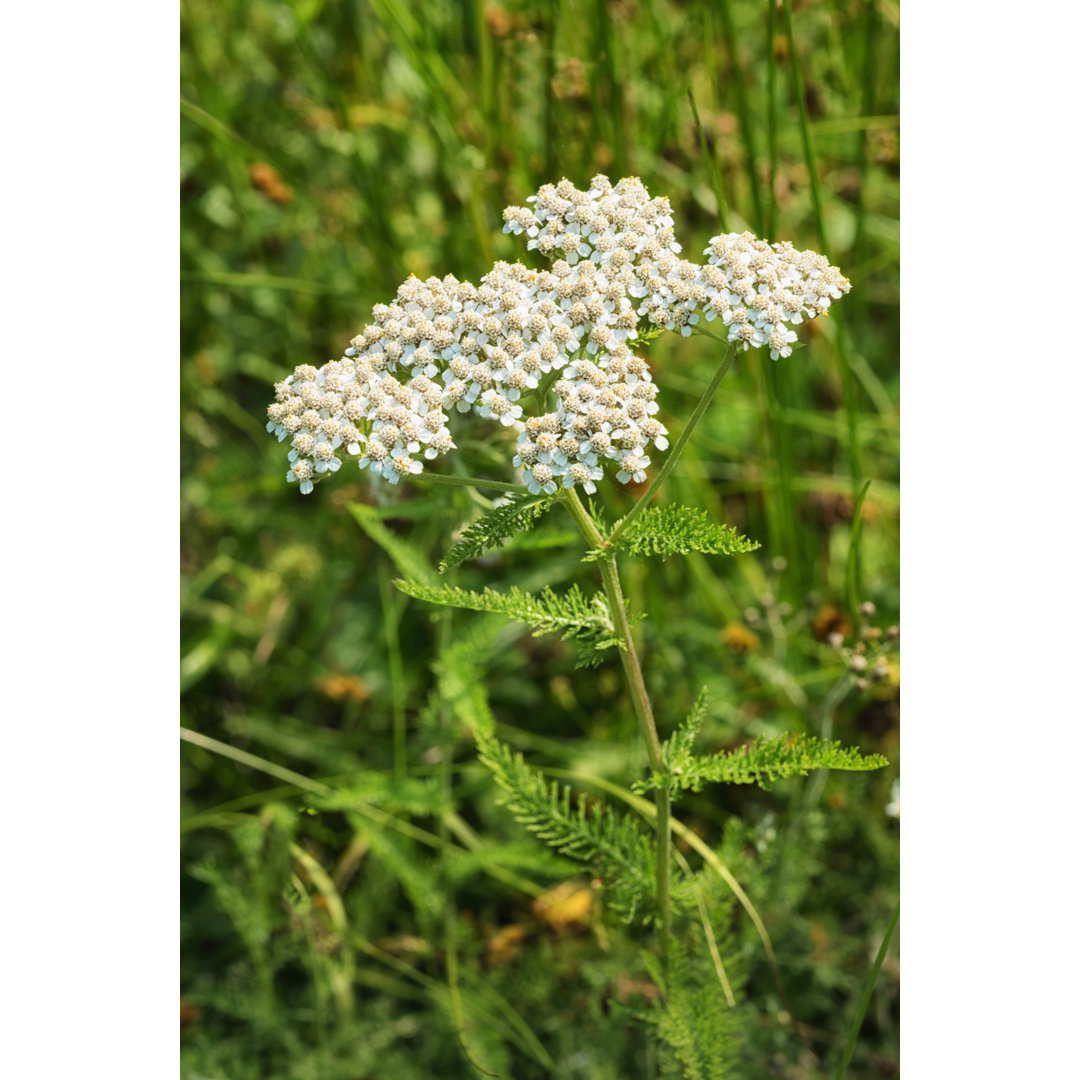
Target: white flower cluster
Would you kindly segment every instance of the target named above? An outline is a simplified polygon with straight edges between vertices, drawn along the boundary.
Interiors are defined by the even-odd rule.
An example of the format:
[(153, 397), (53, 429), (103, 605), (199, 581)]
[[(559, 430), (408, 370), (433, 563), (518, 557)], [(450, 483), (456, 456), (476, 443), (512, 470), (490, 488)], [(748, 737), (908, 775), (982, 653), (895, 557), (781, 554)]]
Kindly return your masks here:
[(607, 459), (618, 465), (616, 476), (622, 483), (643, 481), (650, 461), (644, 450), (651, 444), (660, 450), (667, 449), (667, 429), (655, 418), (657, 389), (645, 362), (620, 342), (596, 361), (584, 357), (573, 361), (553, 387), (559, 404), (557, 411), (528, 419), (519, 439), (514, 465), (523, 467), (525, 479), (531, 493), (556, 493), (559, 478), (564, 487), (582, 486), (587, 493), (595, 492), (595, 481), (603, 476), (602, 463)]
[(293, 375), (275, 386), (276, 400), (268, 409), (268, 427), (281, 439), (292, 436), (288, 481), (299, 482), (301, 493), (311, 493), (314, 483), (341, 467), (340, 451), (360, 459), (358, 464), (396, 484), (402, 477), (423, 470), (416, 453), (432, 460), (454, 448), (443, 409), (444, 389), (422, 373), (402, 382), (393, 372), (396, 366), (382, 356), (346, 357), (318, 368), (302, 364)]
[(788, 324), (797, 324), (827, 312), (832, 300), (840, 298), (850, 290), (850, 283), (825, 257), (811, 251), (798, 251), (788, 242), (770, 245), (749, 233), (721, 235), (713, 238), (705, 252), (709, 257), (707, 266), (701, 268), (709, 297), (705, 318), (721, 317), (728, 330), (728, 341), (743, 343), (744, 349), (767, 345), (772, 359), (789, 356), (796, 336)]
[[(452, 277), (406, 280), (392, 305), (375, 305), (373, 323), (353, 339), (343, 358), (317, 369), (305, 363), (277, 387), (267, 426), (280, 440), (291, 437), (289, 478), (307, 494), (320, 479), (340, 468), (343, 453), (393, 483), (454, 448), (447, 413), (472, 411), (519, 433), (514, 465), (522, 467), (531, 492), (581, 485), (590, 494), (610, 461), (620, 482), (642, 482), (649, 463), (647, 448), (667, 449), (666, 428), (657, 418), (656, 388), (646, 363), (629, 349), (643, 315), (654, 325), (690, 334), (700, 315), (726, 323), (729, 339), (748, 347), (768, 344), (773, 358), (789, 355), (794, 334), (786, 324), (814, 317), (851, 286), (822, 256), (757, 241), (749, 234), (714, 237), (707, 266), (679, 259), (669, 200), (651, 197), (639, 179), (627, 178), (614, 185), (600, 175), (582, 192), (566, 180), (540, 188), (531, 208), (511, 207), (504, 211), (504, 232), (528, 235), (528, 247), (556, 260), (544, 271), (498, 262), (477, 287)], [(545, 381), (559, 404), (556, 412), (525, 418), (521, 399)]]
[(528, 247), (550, 256), (562, 254), (569, 265), (588, 259), (624, 286), (628, 296), (641, 300), (636, 312), (654, 325), (689, 336), (703, 314), (708, 322), (720, 317), (727, 328), (727, 339), (748, 348), (768, 345), (772, 359), (789, 356), (796, 337), (790, 326), (815, 317), (850, 290), (850, 282), (820, 254), (796, 251), (789, 243), (770, 245), (749, 233), (717, 235), (703, 253), (709, 256), (706, 266), (678, 257), (681, 247), (675, 240), (670, 204), (663, 198), (652, 199), (637, 178), (624, 179), (613, 187), (604, 176), (597, 176), (587, 191), (581, 191), (565, 180), (556, 185), (545, 185), (531, 200), (535, 208), (509, 207), (504, 212), (504, 232), (528, 235)]

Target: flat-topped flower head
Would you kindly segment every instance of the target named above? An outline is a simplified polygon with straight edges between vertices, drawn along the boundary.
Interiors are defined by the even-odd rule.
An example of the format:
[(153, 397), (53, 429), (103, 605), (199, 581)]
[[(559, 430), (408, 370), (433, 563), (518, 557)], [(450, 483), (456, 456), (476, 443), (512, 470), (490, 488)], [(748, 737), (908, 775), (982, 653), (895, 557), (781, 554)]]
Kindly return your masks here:
[[(476, 414), (520, 434), (512, 461), (533, 493), (580, 485), (591, 494), (608, 464), (619, 483), (642, 482), (650, 460), (645, 451), (668, 449), (667, 428), (654, 417), (660, 408), (648, 364), (630, 348), (644, 326), (690, 335), (714, 325), (741, 348), (768, 348), (773, 360), (789, 356), (797, 338), (792, 327), (824, 313), (851, 288), (846, 278), (821, 255), (735, 233), (712, 237), (703, 265), (681, 257), (669, 200), (652, 196), (639, 178), (612, 181), (599, 174), (582, 190), (566, 179), (542, 186), (526, 203), (504, 210), (504, 233), (526, 237), (526, 246), (551, 260), (547, 269), (534, 270), (520, 263), (496, 262), (477, 286), (452, 276), (406, 279), (390, 303), (373, 305), (372, 322), (351, 339), (341, 358), (319, 367), (305, 363), (275, 386), (266, 427), (279, 441), (290, 440), (288, 478), (306, 494), (350, 458), (371, 475), (396, 483), (456, 448), (453, 433), (466, 414)], [(537, 415), (544, 390), (555, 394), (556, 411)]]
[(788, 324), (795, 325), (826, 312), (832, 302), (850, 291), (850, 282), (822, 256), (811, 251), (798, 251), (788, 242), (769, 244), (746, 232), (741, 234), (731, 233), (713, 237), (704, 253), (708, 256), (710, 297), (705, 312), (720, 316), (728, 329), (728, 340), (741, 343), (745, 349), (767, 344), (773, 359), (789, 356), (796, 336)]

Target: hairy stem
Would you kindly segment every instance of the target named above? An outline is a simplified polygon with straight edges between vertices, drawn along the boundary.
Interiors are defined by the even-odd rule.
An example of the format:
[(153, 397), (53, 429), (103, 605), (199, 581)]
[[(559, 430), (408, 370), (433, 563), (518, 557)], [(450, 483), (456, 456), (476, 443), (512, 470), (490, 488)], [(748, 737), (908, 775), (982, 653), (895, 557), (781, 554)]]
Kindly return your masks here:
[(728, 345), (724, 355), (711, 381), (696, 406), (674, 447), (668, 455), (663, 465), (645, 492), (626, 515), (617, 524), (608, 538), (608, 544), (613, 544), (621, 537), (628, 527), (650, 503), (680, 458), (694, 430), (702, 418), (722, 380), (730, 369), (738, 347), (733, 343)]
[[(614, 554), (598, 562), (615, 630), (622, 643), (619, 651), (639, 725), (653, 771), (661, 775), (666, 773), (657, 729), (632, 636)], [(667, 959), (671, 929), (671, 841), (670, 837), (671, 797), (669, 788), (661, 784), (656, 790), (657, 868), (657, 899), (661, 931), (661, 956)], [(606, 546), (600, 533), (575, 491), (570, 488), (565, 499), (565, 504), (588, 543), (595, 548)]]

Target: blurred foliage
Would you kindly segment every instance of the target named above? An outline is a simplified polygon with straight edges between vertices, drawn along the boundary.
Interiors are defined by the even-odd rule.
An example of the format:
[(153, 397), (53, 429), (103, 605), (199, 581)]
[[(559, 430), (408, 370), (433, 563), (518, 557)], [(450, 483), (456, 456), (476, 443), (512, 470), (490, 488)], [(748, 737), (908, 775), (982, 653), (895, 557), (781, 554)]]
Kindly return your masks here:
[[(466, 733), (443, 717), (430, 665), (483, 616), (443, 615), (393, 590), (393, 560), (346, 509), (355, 503), (433, 569), (486, 500), (472, 492), (417, 483), (388, 492), (345, 470), (306, 499), (285, 482), (285, 449), (263, 430), (272, 384), (299, 363), (332, 360), (409, 272), (479, 279), (495, 258), (524, 258), (523, 244), (501, 233), (501, 211), (548, 181), (634, 174), (673, 203), (678, 237), (691, 258), (725, 225), (827, 252), (854, 284), (832, 317), (806, 327), (806, 347), (779, 364), (752, 353), (738, 359), (670, 484), (670, 495), (763, 544), (755, 554), (622, 561), (627, 600), (637, 613), (648, 684), (664, 737), (709, 689), (699, 745), (713, 752), (794, 730), (889, 756), (889, 769), (779, 781), (771, 791), (713, 786), (680, 802), (679, 818), (726, 855), (770, 930), (784, 992), (741, 908), (714, 926), (726, 963), (742, 986), (738, 1077), (813, 1077), (836, 1067), (864, 983), (897, 895), (898, 825), (883, 814), (898, 767), (898, 662), (889, 650), (865, 691), (847, 673), (860, 645), (872, 659), (898, 616), (898, 10), (892, 2), (794, 2), (790, 37), (783, 8), (745, 0), (462, 3), (182, 0), (182, 86), (182, 724), (198, 735), (183, 744), (183, 1075), (238, 1079), (477, 1076), (470, 1059), (505, 1077), (666, 1076), (649, 1031), (659, 989), (640, 951), (649, 939), (599, 917), (604, 898), (562, 858), (538, 848), (504, 811)], [(646, 764), (614, 651), (597, 669), (576, 672), (570, 647), (510, 625), (494, 636), (485, 685), (501, 736), (537, 767), (603, 780), (629, 785)], [(528, 534), (446, 576), (462, 588), (598, 585), (566, 515), (555, 508)], [(717, 359), (711, 342), (663, 335), (649, 348), (666, 423), (676, 436)], [(847, 1076), (898, 1074), (898, 969), (893, 942)], [(512, 480), (505, 443), (480, 425), (461, 451), (470, 473)], [(856, 495), (868, 478), (856, 558), (849, 560)], [(634, 492), (601, 491), (609, 520), (626, 510)]]

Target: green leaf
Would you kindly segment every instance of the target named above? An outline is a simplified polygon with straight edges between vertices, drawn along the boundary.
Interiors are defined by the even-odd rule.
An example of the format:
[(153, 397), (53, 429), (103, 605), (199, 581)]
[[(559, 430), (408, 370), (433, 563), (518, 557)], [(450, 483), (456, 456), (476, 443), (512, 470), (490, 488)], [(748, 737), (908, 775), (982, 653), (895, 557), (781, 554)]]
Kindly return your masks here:
[(620, 644), (604, 597), (599, 592), (588, 598), (576, 585), (560, 596), (549, 588), (537, 595), (512, 587), (504, 593), (488, 588), (478, 592), (451, 586), (433, 586), (416, 581), (398, 580), (394, 584), (407, 595), (432, 603), (478, 611), (498, 613), (530, 625), (535, 635), (556, 632), (580, 645), (591, 654), (584, 659), (589, 662), (593, 652)]
[(632, 339), (628, 339), (626, 343), (629, 348), (636, 350), (645, 348), (665, 332), (664, 328), (658, 327), (646, 327), (642, 332), (638, 334)]
[(527, 766), (523, 757), (487, 732), (479, 729), (476, 733), (480, 758), (505, 793), (504, 803), (518, 821), (555, 850), (576, 860), (593, 865), (610, 889), (610, 905), (628, 924), (641, 912), (643, 903), (650, 898), (655, 869), (652, 839), (636, 818), (617, 814), (601, 802), (573, 801), (570, 789), (545, 777)]
[(488, 624), (495, 620), (482, 620), (479, 626), (457, 635), (455, 642), (441, 652), (433, 665), (440, 693), (458, 722), (473, 732), (481, 731), (494, 734), (495, 720), (487, 695), (485, 677), (481, 658), (487, 659), (496, 636)]
[(660, 1010), (652, 1010), (641, 1018), (654, 1027), (674, 1062), (661, 1061), (662, 1076), (680, 1076), (685, 1080), (726, 1080), (733, 1076), (741, 1036), (739, 1015), (727, 1005), (716, 979), (709, 971), (700, 948), (689, 950), (678, 939), (671, 942), (666, 971), (650, 956), (647, 963), (650, 973), (664, 991)]
[[(616, 547), (626, 548), (633, 555), (657, 555), (664, 559), (676, 554), (684, 555), (694, 551), (710, 554), (741, 554), (756, 550), (761, 545), (739, 534), (732, 526), (711, 521), (704, 509), (676, 505), (647, 508), (617, 541)], [(607, 553), (594, 551), (586, 557), (593, 560), (603, 557)]]
[(662, 749), (663, 759), (669, 772), (677, 774), (676, 770), (684, 770), (695, 759), (693, 749), (707, 711), (707, 688), (703, 687), (690, 713), (680, 726), (665, 743)]
[(504, 540), (516, 534), (531, 529), (535, 522), (551, 505), (551, 499), (546, 496), (510, 495), (503, 504), (486, 513), (467, 527), (460, 538), (449, 550), (439, 566), (440, 574), (501, 545)]
[(477, 874), (494, 866), (504, 870), (511, 870), (538, 878), (559, 881), (565, 880), (580, 872), (579, 865), (539, 845), (531, 838), (523, 837), (520, 841), (504, 840), (456, 855), (447, 863), (446, 871), (454, 882), (462, 882)]
[(800, 735), (762, 739), (738, 749), (701, 758), (694, 757), (686, 743), (673, 744), (679, 732), (664, 749), (672, 772), (661, 776), (654, 774), (633, 786), (636, 791), (644, 792), (664, 784), (676, 790), (700, 791), (705, 782), (755, 784), (767, 790), (775, 781), (798, 775), (807, 775), (811, 769), (828, 768), (855, 771), (870, 771), (888, 765), (887, 758), (878, 754), (863, 756), (858, 750), (812, 736)]
[(362, 830), (371, 847), (372, 852), (398, 880), (424, 926), (430, 928), (436, 923), (442, 911), (442, 901), (437, 864), (433, 858), (422, 853), (412, 841), (407, 838), (396, 834), (390, 829), (383, 830), (369, 822), (363, 822)]

